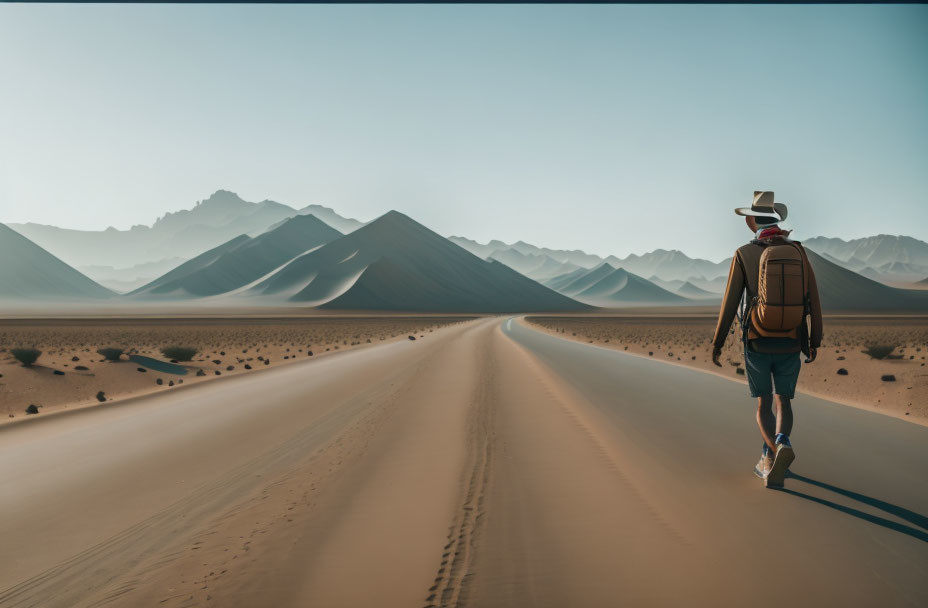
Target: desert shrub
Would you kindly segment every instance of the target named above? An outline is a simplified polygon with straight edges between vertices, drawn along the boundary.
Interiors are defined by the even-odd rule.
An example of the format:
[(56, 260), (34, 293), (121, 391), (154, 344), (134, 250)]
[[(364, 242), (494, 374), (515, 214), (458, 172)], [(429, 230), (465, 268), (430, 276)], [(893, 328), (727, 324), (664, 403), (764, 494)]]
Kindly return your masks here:
[(12, 356), (24, 366), (32, 366), (42, 354), (42, 351), (35, 348), (27, 347), (18, 347), (10, 350)]
[(198, 349), (193, 347), (173, 346), (169, 346), (161, 349), (161, 353), (166, 357), (172, 360), (181, 361), (190, 361), (198, 353)]
[(862, 351), (873, 359), (877, 359), (881, 360), (887, 357), (895, 350), (895, 346), (889, 345), (869, 345)]
[(123, 353), (124, 349), (120, 347), (105, 347), (97, 350), (97, 353), (104, 357), (105, 360), (110, 361), (119, 361), (120, 357)]

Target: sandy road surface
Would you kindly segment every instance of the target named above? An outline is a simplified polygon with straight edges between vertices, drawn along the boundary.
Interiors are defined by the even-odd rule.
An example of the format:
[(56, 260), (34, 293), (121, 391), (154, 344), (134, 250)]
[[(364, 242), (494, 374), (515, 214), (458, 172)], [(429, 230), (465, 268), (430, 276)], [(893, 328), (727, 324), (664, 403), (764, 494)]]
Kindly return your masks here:
[(390, 344), (143, 398), (131, 404), (0, 429), (0, 606), (485, 606), (780, 605), (785, 592), (791, 605), (928, 605), (928, 429), (808, 397), (798, 399), (795, 476), (783, 492), (764, 490), (750, 472), (759, 449), (751, 406), (742, 386), (713, 376), (556, 338), (503, 319), (485, 319), (437, 331), (423, 340)]

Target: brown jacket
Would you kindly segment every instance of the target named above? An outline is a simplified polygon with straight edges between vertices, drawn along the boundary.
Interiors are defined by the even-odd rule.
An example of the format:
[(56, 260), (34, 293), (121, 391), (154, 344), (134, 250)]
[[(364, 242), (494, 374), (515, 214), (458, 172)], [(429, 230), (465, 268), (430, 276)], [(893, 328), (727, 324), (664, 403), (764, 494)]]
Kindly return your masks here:
[[(725, 293), (712, 343), (714, 348), (722, 347), (736, 315), (742, 296), (742, 292), (746, 290), (748, 299), (757, 295), (760, 258), (765, 246), (755, 240), (739, 248), (733, 257)], [(810, 314), (810, 324), (809, 343), (812, 348), (820, 348), (822, 336), (822, 319), (821, 306), (814, 272), (803, 249), (805, 269), (808, 279)], [(748, 335), (749, 339), (768, 337), (782, 337), (799, 338), (798, 331), (794, 330), (791, 334), (761, 335), (751, 326)], [(782, 237), (765, 241), (774, 244), (790, 241)]]

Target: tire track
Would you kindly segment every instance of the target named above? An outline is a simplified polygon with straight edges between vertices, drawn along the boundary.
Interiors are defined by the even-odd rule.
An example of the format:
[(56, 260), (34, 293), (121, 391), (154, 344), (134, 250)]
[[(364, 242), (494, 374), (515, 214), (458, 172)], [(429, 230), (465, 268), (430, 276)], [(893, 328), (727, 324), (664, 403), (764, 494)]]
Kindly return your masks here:
[(473, 575), (474, 556), (485, 515), (485, 503), (492, 471), (494, 444), (493, 410), (497, 394), (496, 385), (495, 360), (489, 347), (489, 334), (476, 355), (481, 359), (477, 383), (474, 390), (466, 433), (468, 449), (461, 484), (462, 495), (460, 507), (450, 527), (446, 543), (442, 549), (441, 559), (433, 584), (428, 591), (425, 608), (452, 608), (466, 605), (469, 585)]

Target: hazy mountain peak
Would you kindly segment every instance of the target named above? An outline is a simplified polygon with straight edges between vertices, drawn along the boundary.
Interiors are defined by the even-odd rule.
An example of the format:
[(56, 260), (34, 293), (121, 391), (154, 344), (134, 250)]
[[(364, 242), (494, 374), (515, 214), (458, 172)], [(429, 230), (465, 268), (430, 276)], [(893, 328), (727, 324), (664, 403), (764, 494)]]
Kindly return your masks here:
[(317, 204), (311, 204), (304, 207), (299, 210), (299, 214), (311, 214), (344, 234), (351, 233), (365, 224), (357, 219), (344, 217), (335, 212), (332, 208)]
[(241, 204), (247, 204), (247, 202), (240, 198), (236, 193), (223, 189), (219, 189), (212, 194), (206, 199), (197, 202), (195, 206), (199, 207), (203, 205), (211, 206), (218, 205)]
[(290, 234), (305, 234), (307, 230), (320, 230), (339, 234), (342, 234), (318, 218), (311, 214), (304, 215), (297, 215), (284, 220), (277, 225), (273, 227), (261, 236), (270, 235), (274, 235), (274, 237), (286, 236)]
[(375, 231), (396, 230), (398, 229), (405, 230), (428, 231), (428, 229), (408, 216), (396, 210), (391, 210), (365, 225), (362, 229), (367, 233)]
[(390, 210), (384, 214), (377, 219), (388, 219), (392, 221), (414, 221), (408, 216), (396, 210)]
[(218, 190), (206, 199), (198, 201), (192, 209), (184, 209), (173, 212), (169, 212), (156, 220), (152, 227), (154, 229), (162, 229), (167, 226), (190, 222), (202, 224), (217, 224), (226, 223), (245, 210), (256, 205), (243, 200), (235, 193), (225, 190)]

